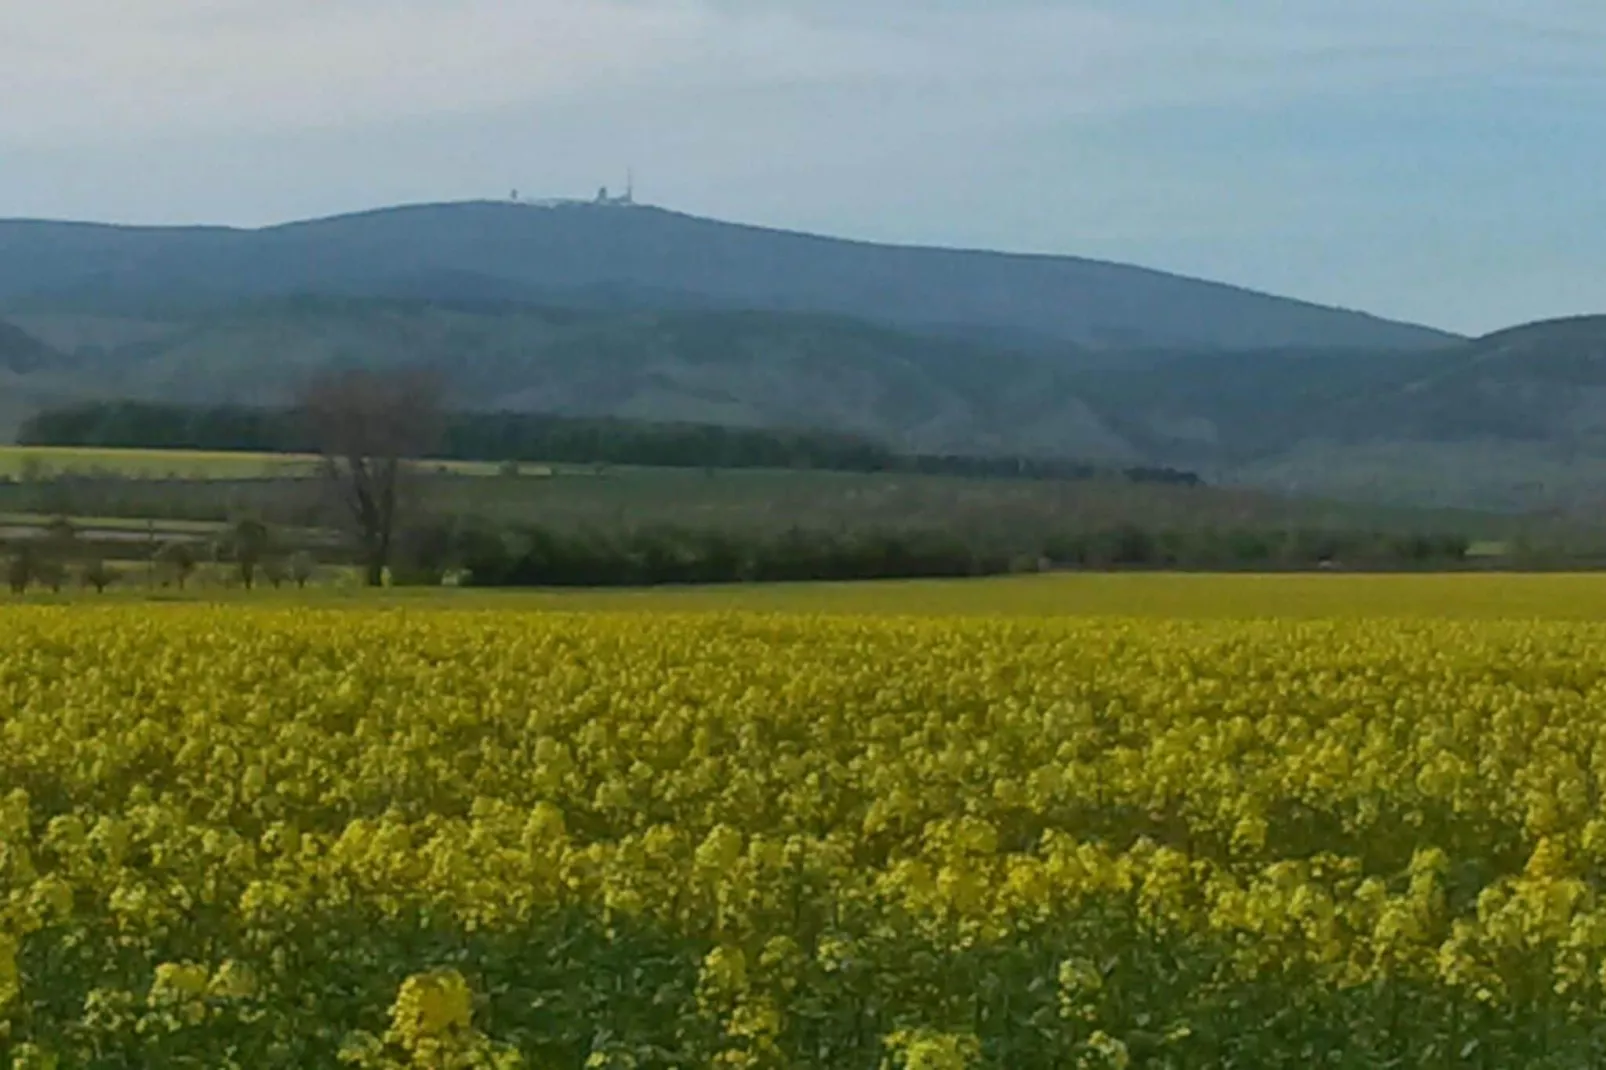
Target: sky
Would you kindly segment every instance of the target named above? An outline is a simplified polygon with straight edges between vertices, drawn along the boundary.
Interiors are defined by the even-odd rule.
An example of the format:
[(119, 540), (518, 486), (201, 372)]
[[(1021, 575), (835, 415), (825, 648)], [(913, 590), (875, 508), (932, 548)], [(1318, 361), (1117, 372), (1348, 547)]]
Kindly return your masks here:
[(636, 171), (638, 200), (700, 215), (873, 240), (1080, 255), (1136, 263), (1475, 334), (1534, 319), (1606, 310), (1606, 10), (1601, 0), (49, 0), (0, 0), (0, 216), (256, 226), (406, 202), (590, 195)]

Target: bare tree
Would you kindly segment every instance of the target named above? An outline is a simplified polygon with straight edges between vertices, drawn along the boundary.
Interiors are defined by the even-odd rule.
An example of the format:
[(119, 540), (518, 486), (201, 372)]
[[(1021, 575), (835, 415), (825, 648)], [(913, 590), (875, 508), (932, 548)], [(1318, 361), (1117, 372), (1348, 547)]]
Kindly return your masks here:
[(182, 539), (175, 539), (160, 546), (153, 555), (152, 562), (154, 569), (159, 569), (164, 577), (163, 586), (170, 580), (182, 591), (187, 581), (195, 571), (198, 565), (196, 549), (193, 545)]
[(422, 370), (385, 371), (343, 370), (316, 376), (300, 393), (300, 410), (321, 456), (321, 469), (338, 498), (358, 548), (367, 586), (381, 586), (393, 553), (408, 464), (429, 448), (438, 432), (440, 420), (440, 391), (437, 376)]
[(253, 588), (257, 571), (264, 563), (271, 548), (272, 534), (266, 524), (254, 518), (242, 518), (234, 523), (224, 537), (227, 552), (233, 559), (244, 587), (248, 590)]

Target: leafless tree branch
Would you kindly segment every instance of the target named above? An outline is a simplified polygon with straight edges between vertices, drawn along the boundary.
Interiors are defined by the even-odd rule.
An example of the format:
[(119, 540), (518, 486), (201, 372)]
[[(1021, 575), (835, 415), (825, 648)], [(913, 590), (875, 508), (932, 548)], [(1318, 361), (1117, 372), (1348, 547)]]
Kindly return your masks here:
[(438, 376), (426, 370), (379, 371), (351, 369), (323, 373), (304, 385), (298, 402), (307, 427), (320, 452), (322, 473), (336, 494), (349, 523), (363, 563), (365, 582), (374, 587), (381, 584), (392, 555), (401, 504), (401, 484), (410, 463), (428, 450), (441, 432), (441, 391)]

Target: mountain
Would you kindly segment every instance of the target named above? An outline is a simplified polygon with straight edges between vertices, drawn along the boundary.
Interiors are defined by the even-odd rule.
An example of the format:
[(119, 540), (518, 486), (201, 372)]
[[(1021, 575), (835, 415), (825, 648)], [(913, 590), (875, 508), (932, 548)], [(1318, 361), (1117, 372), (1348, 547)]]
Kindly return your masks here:
[(645, 206), (473, 202), (395, 208), (255, 230), (214, 227), (128, 227), (34, 221), (0, 221), (0, 308), (73, 300), (109, 311), (313, 293), (432, 299), (506, 301), (614, 309), (734, 310), (829, 314), (1013, 348), (1268, 348), (1294, 346), (1425, 349), (1456, 341), (1445, 332), (1145, 269), (1078, 258), (871, 244), (714, 221)]
[(1593, 508), (1606, 497), (1606, 316), (1535, 323), (1474, 340), (1140, 269), (1074, 259), (878, 246), (711, 222), (649, 208), (467, 204), (395, 209), (255, 231), (0, 222), (0, 430), (41, 407), (94, 398), (282, 403), (312, 370), (331, 365), (432, 364), (446, 371), (459, 406), (850, 431), (911, 451), (1028, 454), (1183, 468), (1216, 482), (1399, 504), (1504, 508)]

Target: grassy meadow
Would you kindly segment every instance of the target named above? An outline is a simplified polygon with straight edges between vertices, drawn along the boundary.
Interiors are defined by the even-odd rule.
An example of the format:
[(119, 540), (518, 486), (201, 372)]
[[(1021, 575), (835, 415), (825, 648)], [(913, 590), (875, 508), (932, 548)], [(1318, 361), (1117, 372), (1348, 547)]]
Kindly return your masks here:
[[(469, 563), (465, 551), (433, 574), (470, 567), (487, 583), (598, 583), (609, 570), (621, 585), (739, 579), (845, 578), (852, 573), (830, 557), (866, 561), (866, 576), (898, 574), (873, 571), (876, 538), (926, 540), (927, 558), (902, 574), (951, 575), (1036, 571), (1043, 562), (1071, 567), (1308, 568), (1333, 556), (1354, 567), (1588, 568), (1597, 560), (1606, 535), (1568, 520), (1441, 510), (1409, 510), (1277, 496), (1229, 487), (1171, 485), (1102, 478), (1068, 480), (780, 469), (707, 469), (424, 461), (405, 485), (404, 527), (448, 532), (459, 549), (473, 542), (460, 533), (502, 532), (516, 542), (531, 528), (556, 541), (567, 558), (519, 579), (492, 562)], [(0, 539), (19, 545), (64, 516), (79, 532), (77, 559), (102, 559), (131, 574), (146, 573), (161, 544), (189, 541), (206, 556), (240, 518), (261, 519), (271, 527), (278, 559), (306, 550), (334, 572), (354, 561), (337, 530), (344, 515), (312, 456), (172, 450), (0, 447)], [(718, 564), (732, 553), (746, 561), (715, 576), (691, 568), (649, 574), (633, 562), (663, 559)], [(1114, 594), (1112, 602), (1140, 612), (1152, 597), (1163, 613), (1173, 611), (1166, 597)], [(1065, 599), (1045, 592), (1025, 597), (1024, 605), (1059, 612)], [(805, 568), (784, 541), (795, 535), (816, 557)], [(1432, 556), (1439, 537), (1455, 540), (1462, 556)], [(713, 590), (692, 596), (716, 605), (732, 596)], [(1431, 548), (1414, 558), (1411, 544)], [(586, 565), (587, 553), (606, 565)]]
[[(1031, 480), (809, 470), (703, 469), (522, 463), (513, 477), (494, 462), (427, 460), (420, 463), (428, 506), (442, 511), (471, 513), (496, 521), (580, 525), (612, 523), (626, 514), (636, 523), (772, 525), (807, 522), (826, 526), (860, 520), (935, 523), (954, 517), (961, 523), (1040, 526), (1047, 518), (1093, 516), (1154, 526), (1221, 524), (1457, 530), (1481, 540), (1501, 540), (1526, 526), (1523, 519), (1465, 510), (1417, 510), (1279, 496), (1228, 487), (1196, 487), (1136, 484), (1117, 479)], [(237, 484), (301, 482), (316, 474), (316, 457), (298, 454), (22, 446), (0, 446), (0, 479), (24, 483), (61, 479), (147, 481), (170, 484), (145, 491), (152, 504), (226, 500)]]

